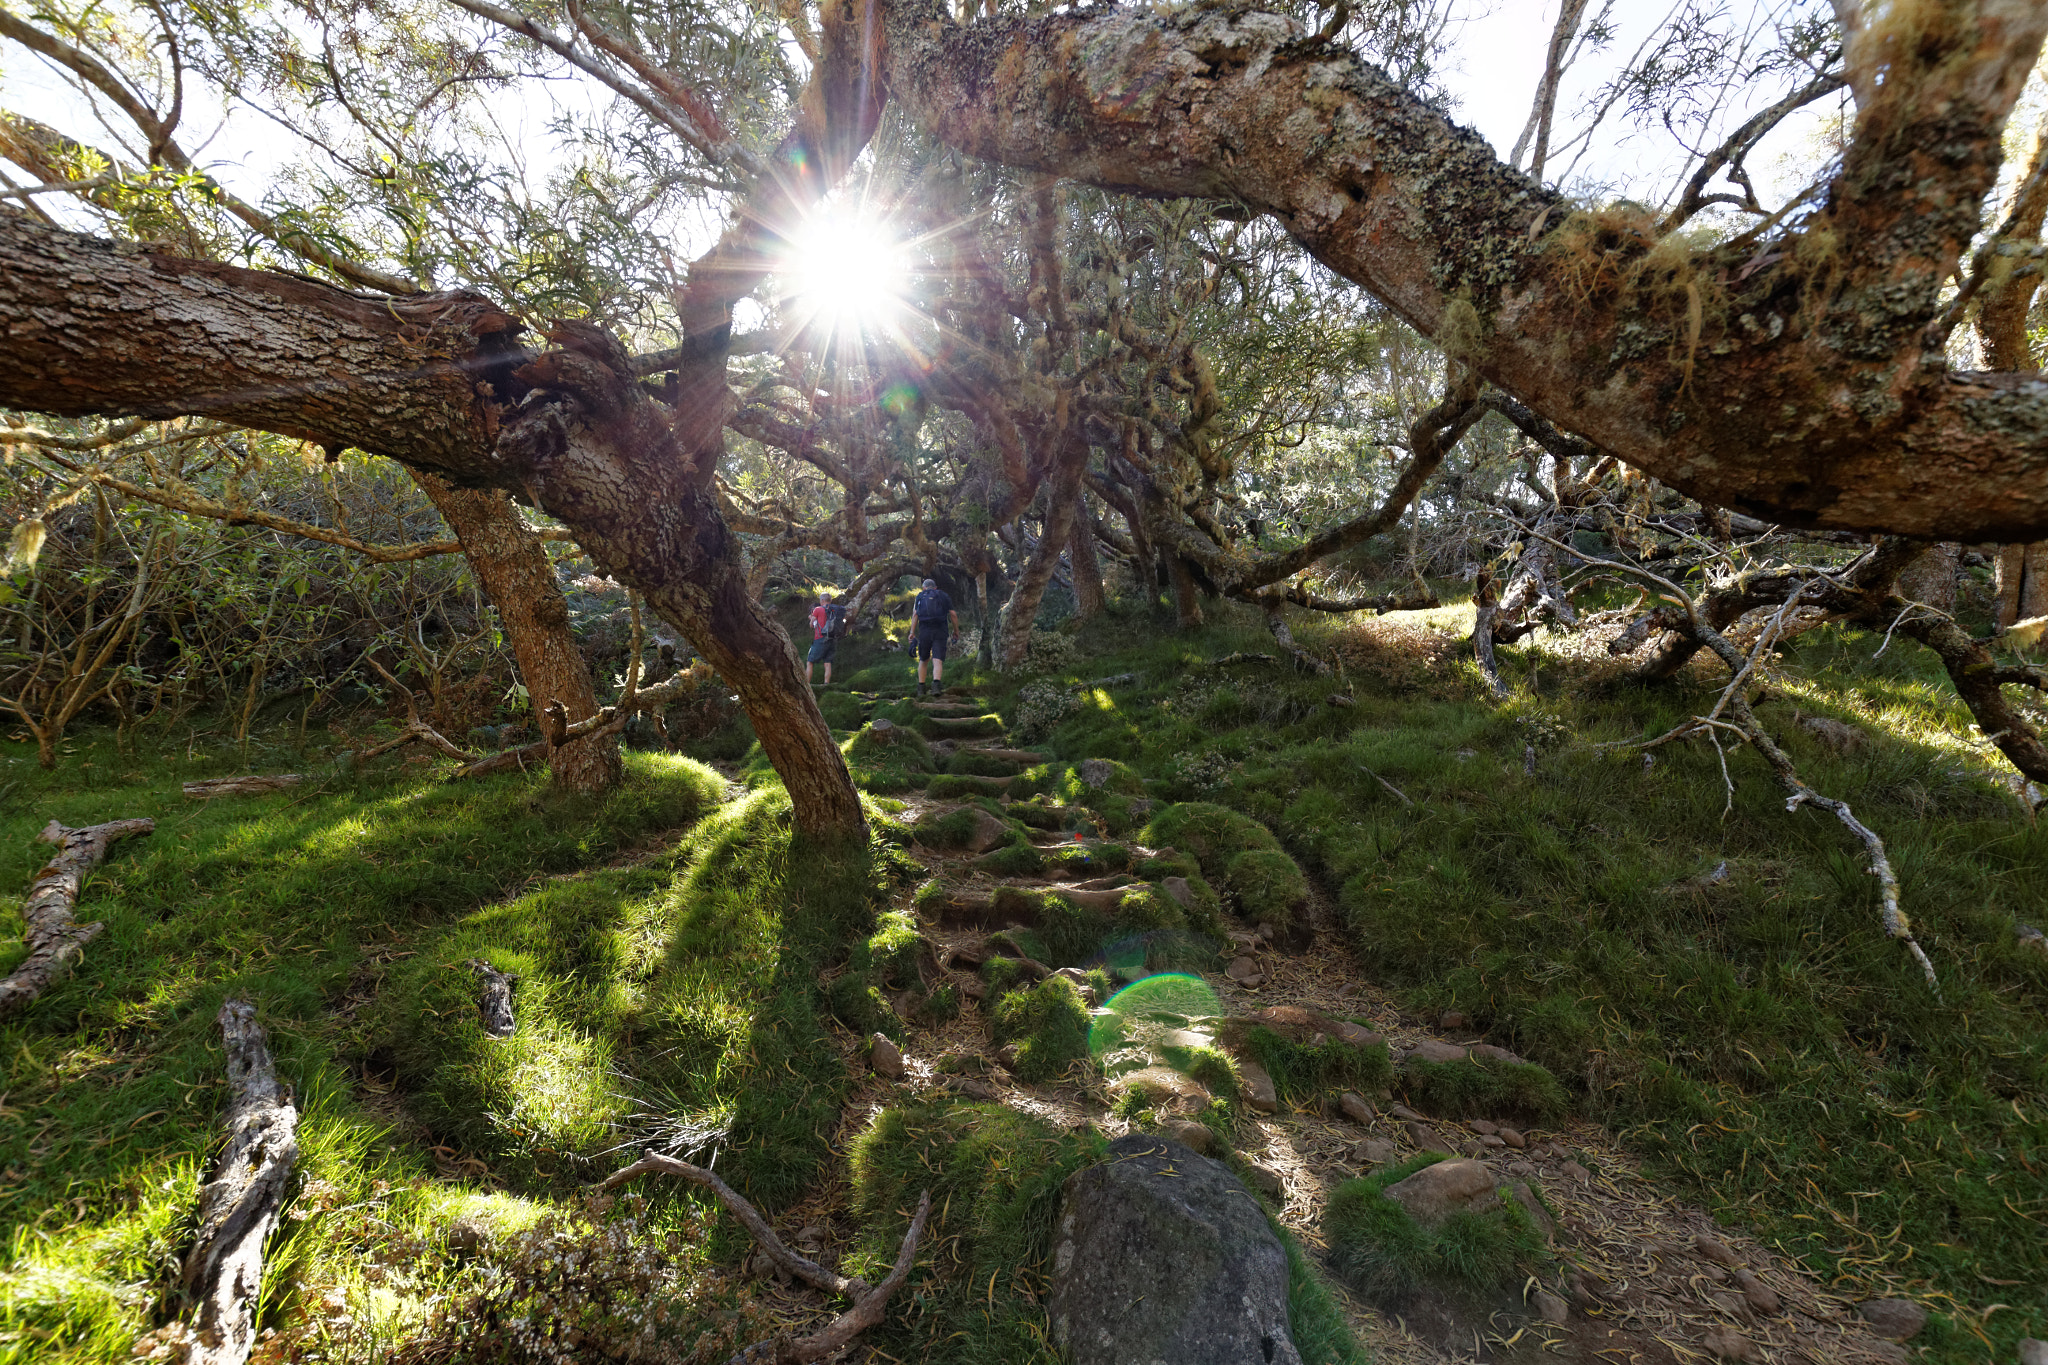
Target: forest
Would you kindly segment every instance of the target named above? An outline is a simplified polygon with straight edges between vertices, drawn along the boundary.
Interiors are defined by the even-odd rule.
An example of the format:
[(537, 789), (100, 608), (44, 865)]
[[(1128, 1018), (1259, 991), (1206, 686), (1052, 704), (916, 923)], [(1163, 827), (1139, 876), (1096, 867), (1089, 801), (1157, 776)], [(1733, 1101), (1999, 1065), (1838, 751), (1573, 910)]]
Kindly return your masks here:
[(1108, 0), (0, 0), (0, 1136), (0, 1363), (1125, 1362), (2048, 1365), (2048, 300), (2048, 7), (2037, 0)]

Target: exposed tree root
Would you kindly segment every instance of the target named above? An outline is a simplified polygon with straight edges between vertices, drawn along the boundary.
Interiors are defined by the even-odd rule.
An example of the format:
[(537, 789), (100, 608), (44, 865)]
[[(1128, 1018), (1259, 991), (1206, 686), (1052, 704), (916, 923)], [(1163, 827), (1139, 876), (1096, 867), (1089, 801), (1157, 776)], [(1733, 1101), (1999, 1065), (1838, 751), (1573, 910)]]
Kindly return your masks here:
[(177, 1296), (190, 1319), (161, 1332), (189, 1365), (242, 1365), (254, 1346), (264, 1240), (276, 1224), (297, 1156), (296, 1127), (298, 1116), (289, 1089), (279, 1084), (253, 1004), (230, 999), (218, 1016), (226, 1046), (232, 1099), (226, 1122), (227, 1140), (210, 1180), (201, 1192), (196, 1240), (185, 1258)]
[(52, 820), (37, 839), (60, 846), (57, 855), (38, 873), (22, 912), (26, 927), (24, 938), (31, 953), (10, 976), (0, 981), (0, 1021), (18, 1013), (69, 970), (72, 963), (82, 956), (84, 945), (103, 931), (103, 923), (76, 924), (74, 909), (85, 876), (104, 859), (111, 845), (120, 839), (153, 832), (154, 821), (146, 818), (112, 822), (80, 829), (70, 829)]
[(792, 1251), (778, 1236), (756, 1208), (711, 1171), (676, 1158), (650, 1153), (599, 1182), (594, 1188), (608, 1191), (651, 1171), (674, 1175), (712, 1192), (741, 1223), (766, 1257), (793, 1277), (820, 1290), (854, 1299), (854, 1305), (817, 1333), (799, 1338), (784, 1336), (751, 1345), (729, 1359), (726, 1365), (788, 1365), (821, 1359), (843, 1348), (862, 1332), (880, 1321), (891, 1296), (907, 1279), (929, 1216), (930, 1194), (924, 1191), (889, 1276), (873, 1287), (858, 1277), (844, 1277)]
[(183, 784), (183, 792), (187, 797), (197, 799), (212, 799), (216, 797), (267, 794), (298, 785), (306, 780), (304, 774), (277, 774), (273, 775), (253, 775), (192, 781)]

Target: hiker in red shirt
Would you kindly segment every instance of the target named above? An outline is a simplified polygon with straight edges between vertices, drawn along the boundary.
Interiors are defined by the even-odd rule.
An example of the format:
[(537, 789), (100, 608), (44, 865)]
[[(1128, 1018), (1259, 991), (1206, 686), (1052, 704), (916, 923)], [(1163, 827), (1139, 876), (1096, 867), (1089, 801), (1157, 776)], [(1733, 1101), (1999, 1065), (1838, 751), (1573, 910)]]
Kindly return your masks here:
[(822, 662), (824, 666), (823, 686), (829, 687), (838, 636), (842, 635), (846, 608), (834, 601), (831, 592), (821, 590), (818, 595), (818, 602), (808, 615), (814, 631), (814, 641), (807, 656), (806, 679), (810, 683), (813, 666)]

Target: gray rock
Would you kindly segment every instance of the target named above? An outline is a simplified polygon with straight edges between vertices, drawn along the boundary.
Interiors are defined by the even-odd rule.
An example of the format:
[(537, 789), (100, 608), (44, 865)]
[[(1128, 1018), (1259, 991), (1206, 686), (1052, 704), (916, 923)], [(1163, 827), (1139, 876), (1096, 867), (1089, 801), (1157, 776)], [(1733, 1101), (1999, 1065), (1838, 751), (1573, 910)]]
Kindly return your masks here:
[(1561, 1172), (1565, 1177), (1578, 1183), (1588, 1183), (1591, 1179), (1591, 1172), (1580, 1164), (1574, 1161), (1566, 1161), (1561, 1168)]
[(1123, 1365), (1169, 1361), (1176, 1365), (1301, 1365), (1289, 1327), (1287, 1259), (1256, 1199), (1222, 1165), (1154, 1135), (1131, 1135), (1110, 1144), (1111, 1160), (1078, 1172), (1067, 1181), (1056, 1235), (1049, 1315), (1053, 1336), (1073, 1365)]
[(1194, 908), (1195, 897), (1187, 878), (1179, 876), (1172, 876), (1162, 879), (1160, 887), (1167, 895), (1184, 908)]
[(1500, 1132), (1500, 1126), (1484, 1119), (1475, 1119), (1470, 1121), (1468, 1126), (1476, 1133), (1483, 1135), (1494, 1135)]
[(1481, 1043), (1470, 1046), (1469, 1051), (1471, 1056), (1497, 1062), (1520, 1064), (1525, 1060), (1511, 1051), (1492, 1044)]
[(1733, 1272), (1733, 1279), (1742, 1292), (1745, 1301), (1751, 1310), (1761, 1316), (1768, 1317), (1777, 1315), (1781, 1306), (1779, 1296), (1750, 1270), (1739, 1268)]
[(1698, 1234), (1694, 1240), (1694, 1251), (1703, 1258), (1729, 1268), (1733, 1268), (1741, 1264), (1740, 1258), (1722, 1242), (1707, 1234)]
[(1752, 1343), (1740, 1333), (1728, 1327), (1714, 1327), (1703, 1333), (1700, 1344), (1702, 1349), (1719, 1360), (1750, 1361), (1754, 1356)]
[(1382, 1138), (1369, 1138), (1357, 1146), (1356, 1151), (1357, 1158), (1361, 1163), (1376, 1165), (1385, 1164), (1393, 1161), (1397, 1154), (1394, 1144), (1389, 1140)]
[(1433, 1039), (1426, 1039), (1412, 1047), (1403, 1057), (1403, 1061), (1412, 1060), (1432, 1063), (1465, 1060), (1469, 1054), (1465, 1047)]
[(1282, 1199), (1284, 1193), (1284, 1184), (1280, 1174), (1268, 1168), (1249, 1164), (1246, 1168), (1245, 1181), (1247, 1185), (1276, 1200)]
[(878, 1032), (871, 1036), (869, 1051), (870, 1066), (875, 1073), (891, 1080), (901, 1080), (905, 1073), (903, 1057), (899, 1049), (884, 1035)]
[(1465, 1028), (1467, 1021), (1467, 1017), (1463, 1012), (1455, 1010), (1443, 1012), (1438, 1022), (1439, 1027), (1446, 1030), (1455, 1030)]
[(1206, 1125), (1186, 1120), (1166, 1119), (1157, 1126), (1160, 1134), (1200, 1154), (1208, 1154), (1216, 1145), (1214, 1134)]
[(2026, 924), (2017, 924), (2016, 929), (2016, 942), (2022, 948), (2048, 955), (2048, 935), (2044, 935), (2043, 931), (2034, 926)]
[(1447, 1141), (1431, 1127), (1421, 1122), (1411, 1121), (1405, 1125), (1406, 1133), (1412, 1143), (1421, 1151), (1438, 1152), (1450, 1154), (1454, 1151)]
[(2018, 1357), (2019, 1365), (2048, 1365), (2048, 1342), (2031, 1338), (2025, 1338), (2018, 1343)]
[(1347, 1091), (1340, 1095), (1338, 1102), (1339, 1109), (1346, 1117), (1359, 1124), (1370, 1124), (1376, 1116), (1374, 1106), (1356, 1093)]
[(1879, 1335), (1898, 1341), (1909, 1341), (1924, 1328), (1928, 1317), (1927, 1310), (1920, 1304), (1912, 1300), (1888, 1298), (1865, 1301), (1857, 1305), (1857, 1312)]
[(1418, 1224), (1433, 1228), (1454, 1212), (1483, 1212), (1499, 1204), (1494, 1173), (1485, 1163), (1473, 1160), (1451, 1160), (1436, 1163), (1386, 1188), (1384, 1193), (1387, 1198), (1401, 1205)]
[(1520, 1150), (1526, 1147), (1526, 1138), (1520, 1131), (1511, 1128), (1503, 1127), (1498, 1130), (1498, 1135), (1503, 1141), (1507, 1147)]
[(1539, 1320), (1552, 1326), (1563, 1326), (1569, 1323), (1569, 1307), (1563, 1299), (1548, 1291), (1539, 1290), (1533, 1297), (1532, 1305)]
[(1245, 1101), (1254, 1109), (1263, 1113), (1275, 1113), (1278, 1108), (1277, 1093), (1270, 1074), (1259, 1064), (1239, 1057), (1237, 1061), (1237, 1070)]
[(965, 846), (969, 852), (977, 854), (985, 853), (1008, 840), (1010, 832), (1008, 824), (986, 811), (977, 808), (972, 829)]
[(1390, 1105), (1389, 1112), (1392, 1117), (1405, 1121), (1418, 1121), (1423, 1119), (1423, 1115), (1403, 1104), (1396, 1104)]
[(1255, 960), (1248, 956), (1238, 956), (1231, 961), (1226, 969), (1226, 975), (1235, 981), (1244, 981), (1260, 974)]

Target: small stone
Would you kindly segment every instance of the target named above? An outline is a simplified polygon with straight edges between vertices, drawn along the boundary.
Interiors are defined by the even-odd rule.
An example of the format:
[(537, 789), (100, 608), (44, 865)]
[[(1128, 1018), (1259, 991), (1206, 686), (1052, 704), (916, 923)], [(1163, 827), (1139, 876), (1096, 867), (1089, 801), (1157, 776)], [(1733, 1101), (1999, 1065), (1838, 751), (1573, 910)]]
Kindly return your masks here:
[(905, 1074), (904, 1061), (900, 1050), (884, 1035), (878, 1032), (871, 1036), (869, 1054), (870, 1066), (875, 1073), (889, 1080), (901, 1080)]
[(1256, 1165), (1246, 1165), (1245, 1183), (1250, 1187), (1277, 1200), (1284, 1197), (1284, 1183), (1279, 1173), (1268, 1168)]
[(1055, 978), (1062, 978), (1073, 982), (1084, 1004), (1091, 1007), (1098, 1003), (1094, 986), (1090, 981), (1086, 972), (1074, 967), (1068, 967), (1057, 970), (1051, 975)]
[(1177, 1119), (1165, 1119), (1157, 1127), (1161, 1135), (1178, 1142), (1199, 1154), (1207, 1155), (1216, 1144), (1214, 1135), (1208, 1127), (1199, 1123)]
[(1926, 1324), (1928, 1312), (1920, 1303), (1905, 1299), (1887, 1298), (1866, 1301), (1857, 1305), (1857, 1312), (1879, 1335), (1897, 1341), (1908, 1341), (1918, 1334)]
[(1405, 1125), (1409, 1140), (1420, 1150), (1438, 1152), (1449, 1155), (1455, 1153), (1449, 1144), (1432, 1128), (1420, 1122), (1411, 1122)]
[(1478, 1043), (1469, 1047), (1469, 1054), (1474, 1057), (1508, 1064), (1523, 1064), (1524, 1060), (1517, 1054), (1492, 1044)]
[(2048, 955), (2048, 935), (2038, 928), (2027, 924), (2017, 924), (2016, 929), (2016, 941), (2020, 948)]
[(1478, 1141), (1481, 1146), (1492, 1149), (1504, 1149), (1506, 1145), (1503, 1139), (1497, 1136), (1488, 1134), (1489, 1135), (1481, 1135)]
[(1467, 1017), (1462, 1011), (1450, 1010), (1443, 1013), (1439, 1018), (1438, 1026), (1445, 1030), (1463, 1029), (1467, 1023)]
[(1737, 1268), (1733, 1273), (1733, 1279), (1742, 1292), (1747, 1305), (1760, 1316), (1771, 1317), (1778, 1314), (1781, 1306), (1779, 1296), (1750, 1270)]
[(2048, 1365), (2048, 1341), (2030, 1338), (2024, 1338), (2018, 1344), (2018, 1355), (2019, 1365)]
[(1014, 1072), (1019, 1059), (1019, 1049), (1015, 1043), (1011, 1043), (1001, 1046), (996, 1055), (996, 1060), (1003, 1069)]
[(1539, 1321), (1556, 1326), (1566, 1326), (1569, 1321), (1569, 1306), (1561, 1297), (1544, 1290), (1539, 1290), (1533, 1297), (1531, 1302)]
[(1361, 1164), (1377, 1165), (1389, 1163), (1396, 1158), (1397, 1152), (1393, 1143), (1383, 1138), (1368, 1138), (1357, 1146), (1356, 1155)]
[(822, 1245), (826, 1236), (826, 1229), (821, 1224), (809, 1224), (797, 1233), (797, 1239), (798, 1243), (807, 1247), (817, 1247)]
[(996, 1099), (997, 1095), (993, 1088), (984, 1082), (970, 1077), (956, 1077), (946, 1077), (942, 1083), (949, 1090), (983, 1102), (990, 1102)]
[(1270, 940), (1274, 938), (1275, 934), (1274, 926), (1268, 921), (1260, 921), (1255, 927), (1256, 932), (1260, 938)]
[(1695, 1237), (1693, 1245), (1694, 1251), (1703, 1258), (1731, 1269), (1741, 1265), (1741, 1259), (1721, 1241), (1703, 1232)]
[(1498, 1130), (1498, 1134), (1507, 1147), (1518, 1150), (1526, 1148), (1527, 1143), (1525, 1136), (1517, 1130), (1511, 1128), (1503, 1127)]
[(1076, 769), (1076, 774), (1084, 784), (1093, 789), (1099, 789), (1115, 775), (1115, 765), (1109, 761), (1097, 758), (1084, 760)]
[(1476, 1133), (1488, 1136), (1497, 1134), (1501, 1131), (1499, 1126), (1488, 1120), (1482, 1119), (1471, 1120), (1468, 1126)]
[(1562, 1173), (1566, 1178), (1578, 1183), (1588, 1183), (1592, 1177), (1590, 1171), (1575, 1161), (1567, 1161), (1562, 1168)]
[(1337, 1036), (1344, 1042), (1353, 1047), (1364, 1048), (1377, 1046), (1384, 1041), (1381, 1034), (1367, 1029), (1352, 1021), (1333, 1021)]
[(1433, 1164), (1386, 1188), (1384, 1193), (1387, 1198), (1401, 1205), (1419, 1225), (1434, 1227), (1456, 1212), (1482, 1212), (1499, 1204), (1493, 1172), (1482, 1161), (1452, 1160)]
[(1226, 975), (1231, 979), (1242, 982), (1252, 977), (1260, 975), (1256, 961), (1248, 956), (1240, 956), (1233, 959), (1226, 969)]
[(884, 717), (879, 717), (870, 722), (870, 729), (877, 733), (885, 735), (896, 728), (895, 724), (890, 720)]
[(1701, 1348), (1718, 1359), (1745, 1362), (1753, 1359), (1752, 1343), (1740, 1333), (1728, 1327), (1714, 1327), (1704, 1333), (1701, 1339)]
[(1263, 1067), (1254, 1062), (1238, 1059), (1237, 1068), (1245, 1099), (1253, 1109), (1263, 1113), (1275, 1113), (1278, 1108), (1277, 1094), (1271, 1077)]
[(1338, 1105), (1344, 1116), (1360, 1124), (1370, 1124), (1376, 1118), (1376, 1111), (1373, 1105), (1354, 1092), (1348, 1091), (1339, 1096)]
[(1187, 878), (1180, 876), (1171, 876), (1163, 879), (1160, 884), (1163, 891), (1172, 899), (1184, 908), (1193, 908), (1195, 904), (1195, 897)]
[(1459, 1143), (1457, 1149), (1461, 1155), (1470, 1158), (1479, 1158), (1484, 1156), (1487, 1150), (1481, 1142), (1475, 1139), (1468, 1139)]
[(1532, 1163), (1524, 1160), (1509, 1163), (1505, 1168), (1509, 1174), (1525, 1178), (1532, 1178), (1538, 1174), (1537, 1169)]
[(1468, 1048), (1430, 1038), (1417, 1044), (1406, 1053), (1403, 1059), (1434, 1063), (1464, 1060), (1468, 1057)]
[(979, 976), (968, 976), (960, 984), (961, 993), (971, 1000), (980, 1001), (988, 995), (988, 986)]
[(1394, 1118), (1405, 1121), (1418, 1121), (1424, 1119), (1423, 1115), (1403, 1104), (1392, 1104), (1388, 1112)]

